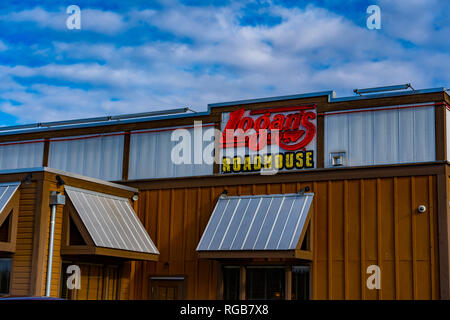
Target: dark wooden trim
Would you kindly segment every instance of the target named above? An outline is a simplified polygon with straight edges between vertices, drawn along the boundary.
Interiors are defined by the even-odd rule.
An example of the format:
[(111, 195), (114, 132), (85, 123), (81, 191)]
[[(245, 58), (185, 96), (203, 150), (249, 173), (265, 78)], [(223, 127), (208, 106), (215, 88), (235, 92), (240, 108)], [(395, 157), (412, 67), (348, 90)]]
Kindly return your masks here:
[(61, 246), (61, 255), (73, 256), (76, 255), (93, 255), (122, 258), (129, 260), (158, 261), (159, 255), (147, 253), (130, 251), (126, 250), (99, 247), (86, 245), (87, 246)]
[(316, 167), (319, 168), (324, 168), (325, 155), (324, 152), (325, 148), (324, 144), (325, 138), (324, 139), (325, 129), (325, 124), (324, 117), (318, 117), (317, 120), (317, 126), (316, 147)]
[(0, 174), (0, 182), (22, 181), (24, 181), (28, 175), (28, 174), (32, 173), (32, 182), (34, 182), (42, 180), (43, 175), (43, 171), (37, 172), (27, 172), (26, 170), (28, 169), (23, 169), (24, 171), (19, 173), (6, 173)]
[[(64, 206), (63, 211), (62, 227), (61, 234), (61, 246), (68, 246), (70, 243), (70, 214), (68, 211), (67, 206)], [(66, 200), (67, 202), (67, 197)]]
[(95, 246), (89, 245), (73, 245), (69, 246), (63, 245), (61, 247), (61, 255), (94, 255), (95, 253)]
[(20, 190), (18, 189), (13, 196), (13, 198), (9, 200), (5, 207), (3, 209), (0, 213), (0, 227), (12, 212), (15, 207), (18, 206), (18, 200), (21, 199), (17, 197), (19, 196), (20, 198)]
[(17, 239), (18, 229), (18, 225), (20, 198), (20, 189), (18, 189), (12, 200), (13, 204), (12, 212), (10, 213), (11, 215), (9, 235), (9, 242), (13, 245), (14, 249), (15, 250)]
[(15, 244), (8, 242), (0, 242), (0, 252), (7, 253), (15, 253)]
[(47, 167), (49, 164), (49, 158), (50, 144), (49, 140), (46, 139), (44, 143), (43, 156), (42, 166)]
[(444, 101), (448, 103), (446, 104), (449, 104), (450, 106), (450, 96), (448, 92), (450, 91), (448, 91), (444, 93)]
[(435, 140), (436, 156), (436, 160), (446, 160), (447, 151), (447, 147), (446, 124), (446, 108), (442, 106), (435, 106)]
[(131, 141), (130, 133), (128, 132), (126, 132), (124, 136), (124, 140), (123, 157), (122, 174), (122, 178), (123, 180), (127, 180), (128, 179), (129, 169), (130, 146), (130, 139)]
[(221, 122), (217, 122), (214, 128), (216, 129), (215, 133), (214, 142), (214, 159), (213, 170), (213, 174), (220, 174), (221, 157), (220, 156), (221, 151), (220, 142), (220, 137), (217, 133), (220, 131), (221, 127)]
[(134, 187), (140, 190), (150, 190), (180, 188), (219, 186), (246, 185), (257, 184), (301, 182), (361, 179), (363, 178), (368, 179), (373, 178), (390, 177), (430, 175), (443, 174), (447, 161), (437, 161), (418, 164), (401, 164), (370, 166), (360, 167), (328, 168), (307, 170), (303, 171), (281, 171), (275, 175), (270, 176), (257, 174), (215, 175), (209, 176), (173, 178), (163, 179), (124, 181), (119, 182), (125, 185)]
[(47, 248), (47, 231), (49, 220), (49, 213), (50, 181), (41, 180), (36, 182), (36, 194), (35, 211), (33, 233), (32, 272), (31, 273), (30, 294), (33, 296), (43, 296), (43, 282), (45, 251)]
[(449, 171), (447, 166), (446, 168), (445, 174), (441, 174), (437, 176), (437, 213), (439, 257), (439, 270), (440, 292), (440, 298), (446, 300), (450, 299), (450, 264), (449, 257), (450, 253), (449, 249), (449, 220), (448, 216), (449, 200)]
[[(304, 240), (309, 241), (310, 235), (308, 234), (308, 230), (310, 230), (311, 218), (313, 210), (310, 208), (307, 213), (307, 215), (304, 226), (303, 226), (299, 240), (296, 246), (296, 251), (306, 252), (304, 251), (306, 250), (301, 250), (302, 245)], [(309, 246), (309, 242), (308, 244), (308, 248), (307, 252), (312, 252)], [(311, 260), (313, 259), (309, 259), (307, 260)], [(307, 236), (306, 238), (304, 237)]]
[(112, 186), (85, 180), (81, 178), (72, 177), (61, 174), (54, 173), (50, 172), (45, 172), (44, 179), (52, 182), (56, 182), (56, 176), (59, 175), (64, 181), (66, 185), (70, 186), (103, 193), (112, 195), (120, 197), (131, 198), (134, 194), (134, 192), (118, 188)]
[(0, 242), (0, 252), (5, 252), (14, 253), (16, 249), (17, 233), (18, 224), (19, 208), (20, 194), (20, 190), (18, 189), (13, 196), (13, 197), (8, 203), (0, 214), (0, 227), (4, 223), (7, 218), (10, 217), (8, 229), (8, 242)]
[[(81, 235), (87, 246), (94, 246), (94, 242), (92, 238), (81, 219), (78, 214), (70, 199), (70, 198), (67, 197), (67, 201), (64, 210), (68, 212), (67, 218), (72, 218), (72, 219)], [(69, 228), (65, 231), (68, 231), (67, 236), (70, 236), (70, 228)], [(70, 219), (68, 219), (67, 223), (68, 223), (67, 227), (71, 226), (70, 225)], [(70, 246), (70, 242), (63, 245), (65, 245)], [(63, 238), (67, 237), (66, 236), (64, 233)]]
[(198, 258), (203, 259), (241, 259), (264, 258), (278, 258), (293, 259), (312, 260), (312, 252), (308, 251), (300, 250), (243, 250), (241, 251), (204, 251), (198, 252)]

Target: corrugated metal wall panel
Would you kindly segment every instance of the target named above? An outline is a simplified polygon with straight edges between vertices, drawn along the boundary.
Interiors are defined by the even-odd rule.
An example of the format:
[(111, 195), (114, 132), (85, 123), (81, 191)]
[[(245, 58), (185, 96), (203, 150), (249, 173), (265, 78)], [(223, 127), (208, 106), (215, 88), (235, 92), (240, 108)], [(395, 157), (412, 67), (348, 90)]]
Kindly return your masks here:
[(49, 167), (105, 180), (122, 180), (122, 174), (123, 154), (124, 138), (123, 134), (122, 135), (108, 136), (84, 139), (56, 141), (58, 140), (50, 141), (49, 163)]
[(43, 158), (44, 142), (35, 142), (33, 143), (18, 144), (4, 145), (0, 145), (0, 170), (13, 169), (28, 168), (37, 167), (41, 167), (43, 163)]
[[(201, 164), (194, 164), (194, 128), (190, 129), (184, 129), (189, 131), (191, 138), (191, 164), (176, 164), (172, 162), (171, 155), (172, 149), (181, 142), (175, 141), (171, 141), (171, 136), (174, 130), (139, 133), (131, 134), (130, 145), (130, 149), (129, 172), (128, 179), (161, 178), (191, 176), (211, 175), (213, 172), (213, 165), (205, 163)], [(204, 150), (211, 141), (203, 141), (202, 151)]]
[(325, 152), (324, 157), (325, 167), (330, 167), (329, 157), (331, 152), (346, 152), (346, 166), (358, 166), (403, 163), (431, 161), (435, 160), (435, 138), (434, 107), (415, 108), (339, 114), (335, 115), (330, 114), (325, 116)]

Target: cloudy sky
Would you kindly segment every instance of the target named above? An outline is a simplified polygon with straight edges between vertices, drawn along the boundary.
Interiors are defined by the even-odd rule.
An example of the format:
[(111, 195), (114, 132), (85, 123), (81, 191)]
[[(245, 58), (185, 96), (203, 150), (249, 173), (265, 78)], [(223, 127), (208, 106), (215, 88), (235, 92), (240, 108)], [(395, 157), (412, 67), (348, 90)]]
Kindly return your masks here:
[[(450, 87), (450, 0), (373, 0), (261, 1), (125, 0), (54, 0), (28, 1), (3, 0), (0, 5), (0, 125), (7, 125), (149, 111), (189, 106), (198, 111), (206, 110), (207, 103), (330, 90), (335, 90), (338, 96), (354, 95), (351, 89), (411, 82), (415, 88)], [(81, 7), (81, 30), (68, 30), (66, 8), (73, 3)], [(381, 30), (369, 30), (366, 25), (368, 6), (373, 4), (381, 7)]]

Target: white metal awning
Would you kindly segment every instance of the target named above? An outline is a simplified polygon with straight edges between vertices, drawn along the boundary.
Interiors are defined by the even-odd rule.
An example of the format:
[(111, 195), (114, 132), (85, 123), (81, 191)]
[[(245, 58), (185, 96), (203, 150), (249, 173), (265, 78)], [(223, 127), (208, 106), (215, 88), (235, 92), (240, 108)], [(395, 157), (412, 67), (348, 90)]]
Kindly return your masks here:
[(146, 254), (159, 255), (159, 252), (142, 224), (138, 218), (128, 199), (106, 194), (68, 186), (64, 187), (69, 198), (94, 244), (97, 247), (122, 250)]
[(264, 252), (279, 253), (284, 252), (288, 256), (295, 255), (295, 251), (299, 249), (309, 218), (309, 210), (313, 199), (314, 193), (300, 193), (296, 194), (283, 194), (248, 196), (236, 196), (230, 197), (222, 195), (218, 201), (197, 247), (197, 251), (205, 257), (207, 252), (214, 252), (216, 257), (220, 257), (223, 252), (223, 257), (232, 256), (236, 257), (232, 252), (245, 252), (247, 256), (258, 251), (264, 255)]

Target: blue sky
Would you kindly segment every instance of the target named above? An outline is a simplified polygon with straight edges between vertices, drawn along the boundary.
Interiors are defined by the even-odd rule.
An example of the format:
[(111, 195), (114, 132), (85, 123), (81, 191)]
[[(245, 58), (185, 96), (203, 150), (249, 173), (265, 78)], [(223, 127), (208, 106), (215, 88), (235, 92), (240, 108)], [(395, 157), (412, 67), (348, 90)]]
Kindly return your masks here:
[[(149, 111), (189, 106), (198, 111), (205, 110), (208, 103), (320, 91), (335, 90), (339, 96), (351, 96), (354, 88), (399, 84), (411, 82), (415, 88), (450, 87), (450, 0), (301, 1), (287, 0), (257, 1), (213, 1), (175, 0), (157, 1), (51, 0), (41, 1), (5, 1), (0, 4), (0, 125), (7, 125)], [(66, 8), (73, 3), (81, 7), (81, 30), (68, 30), (66, 26)], [(367, 7), (376, 3), (381, 9), (381, 30), (370, 30), (366, 27)]]

